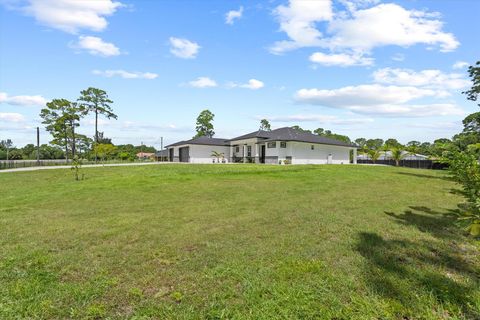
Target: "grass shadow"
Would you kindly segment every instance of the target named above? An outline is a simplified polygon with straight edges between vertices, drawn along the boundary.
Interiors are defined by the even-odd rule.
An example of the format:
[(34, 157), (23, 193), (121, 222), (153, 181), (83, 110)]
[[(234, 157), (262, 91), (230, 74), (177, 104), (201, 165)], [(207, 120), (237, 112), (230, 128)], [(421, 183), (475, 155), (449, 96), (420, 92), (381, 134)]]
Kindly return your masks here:
[(423, 232), (427, 232), (437, 237), (446, 238), (453, 238), (458, 237), (458, 231), (454, 225), (460, 211), (450, 209), (443, 212), (436, 211), (424, 206), (410, 206), (409, 209), (400, 214), (392, 212), (384, 212), (389, 216), (395, 219), (397, 222), (407, 226), (413, 226)]
[(453, 181), (448, 175), (441, 176), (435, 175), (431, 175), (419, 173), (407, 172), (397, 172), (397, 174), (401, 175), (405, 175), (414, 177), (423, 178), (436, 179), (440, 180)]
[(401, 240), (384, 238), (376, 233), (362, 232), (358, 235), (356, 249), (365, 259), (365, 281), (375, 294), (383, 297), (400, 305), (395, 311), (399, 318), (410, 319), (422, 318), (426, 304), (431, 308), (432, 316), (438, 306), (448, 306), (449, 311), (455, 313), (449, 316), (471, 319), (480, 319), (480, 313), (478, 306), (478, 269), (469, 261), (463, 258), (461, 253), (452, 249), (448, 250), (439, 246), (437, 242)]

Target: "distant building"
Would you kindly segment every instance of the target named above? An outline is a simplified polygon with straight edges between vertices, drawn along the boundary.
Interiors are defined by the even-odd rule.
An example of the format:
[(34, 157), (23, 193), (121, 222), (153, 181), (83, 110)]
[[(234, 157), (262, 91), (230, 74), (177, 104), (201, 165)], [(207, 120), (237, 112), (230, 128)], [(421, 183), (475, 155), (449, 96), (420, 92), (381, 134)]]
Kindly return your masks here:
[[(402, 160), (428, 160), (431, 158), (428, 156), (420, 154), (410, 153), (406, 151), (402, 151), (402, 156), (403, 154)], [(377, 160), (390, 160), (392, 159), (392, 155), (391, 151), (380, 151), (380, 156)], [(366, 154), (360, 154), (357, 156), (357, 160), (370, 160), (370, 157)]]
[(155, 153), (148, 153), (144, 152), (140, 152), (136, 154), (136, 157), (139, 159), (144, 160), (151, 159), (155, 157)]

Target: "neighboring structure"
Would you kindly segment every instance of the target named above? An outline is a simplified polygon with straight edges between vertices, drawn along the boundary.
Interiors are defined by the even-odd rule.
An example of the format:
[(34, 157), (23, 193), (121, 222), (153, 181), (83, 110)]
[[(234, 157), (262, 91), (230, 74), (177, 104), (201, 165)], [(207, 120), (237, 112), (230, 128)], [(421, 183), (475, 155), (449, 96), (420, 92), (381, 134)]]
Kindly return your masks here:
[(157, 151), (155, 154), (155, 160), (158, 161), (169, 161), (169, 156), (168, 158), (169, 152), (168, 154), (168, 149), (162, 149), (164, 150)]
[[(431, 158), (428, 156), (420, 154), (410, 153), (406, 151), (402, 151), (402, 160), (428, 160)], [(380, 154), (379, 158), (376, 160), (390, 160), (392, 159), (392, 155), (391, 151), (387, 151), (385, 152), (381, 151)], [(357, 160), (370, 160), (370, 157), (366, 154), (360, 154), (357, 156)]]
[(288, 126), (270, 131), (257, 131), (231, 139), (201, 137), (175, 143), (166, 147), (169, 151), (169, 161), (177, 162), (206, 163), (219, 162), (212, 153), (223, 154), (222, 162), (264, 163), (273, 164), (285, 163), (300, 164), (350, 164), (350, 153), (353, 152), (353, 163), (356, 163), (357, 155), (357, 146), (340, 141), (293, 129)]
[(155, 153), (148, 153), (144, 152), (140, 152), (136, 154), (136, 157), (139, 159), (145, 160), (154, 158), (155, 157)]

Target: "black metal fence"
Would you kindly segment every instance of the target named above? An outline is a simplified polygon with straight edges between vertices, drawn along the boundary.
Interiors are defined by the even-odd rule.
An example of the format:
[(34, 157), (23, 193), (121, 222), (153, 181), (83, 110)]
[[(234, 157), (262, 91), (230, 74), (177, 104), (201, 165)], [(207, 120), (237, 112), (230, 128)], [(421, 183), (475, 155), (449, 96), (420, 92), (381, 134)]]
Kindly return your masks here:
[(0, 170), (3, 169), (24, 168), (29, 167), (43, 166), (47, 166), (66, 165), (71, 162), (70, 159), (68, 163), (65, 159), (58, 159), (56, 160), (39, 160), (37, 163), (37, 160), (0, 160)]
[[(404, 167), (424, 169), (428, 169), (441, 170), (448, 168), (447, 164), (432, 160), (399, 160), (399, 166)], [(396, 165), (395, 160), (389, 159), (387, 160), (376, 160), (375, 164), (389, 165), (394, 166)], [(357, 164), (373, 164), (374, 162), (371, 160), (357, 160)]]

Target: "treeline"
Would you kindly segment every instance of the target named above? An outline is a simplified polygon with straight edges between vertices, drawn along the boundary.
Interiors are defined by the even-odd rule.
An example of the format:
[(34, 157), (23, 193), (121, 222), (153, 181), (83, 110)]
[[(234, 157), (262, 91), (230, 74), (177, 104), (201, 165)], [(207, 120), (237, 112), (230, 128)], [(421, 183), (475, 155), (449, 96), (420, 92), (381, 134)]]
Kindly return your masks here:
[[(115, 145), (110, 142), (108, 143), (99, 143), (97, 146), (97, 156), (99, 159), (112, 160), (116, 159), (126, 161), (132, 161), (136, 159), (136, 154), (140, 152), (155, 153), (156, 149), (151, 146), (139, 145), (135, 146), (131, 144)], [(10, 140), (0, 141), (0, 160), (7, 160), (7, 152), (9, 160), (37, 160), (37, 149), (35, 145), (31, 144), (18, 148), (13, 146), (13, 142)], [(48, 144), (42, 144), (39, 148), (39, 158), (43, 160), (66, 159), (65, 152), (61, 147)], [(83, 149), (79, 148), (77, 154), (78, 157), (91, 161), (95, 161), (95, 156), (93, 150), (90, 148)]]
[[(124, 160), (134, 160), (138, 152), (156, 152), (154, 147), (128, 145), (114, 145), (110, 138), (105, 137), (103, 133), (97, 129), (100, 116), (110, 119), (118, 119), (111, 106), (113, 102), (105, 91), (100, 89), (90, 87), (81, 91), (79, 98), (74, 101), (63, 98), (52, 99), (40, 112), (42, 123), (53, 138), (50, 143), (41, 145), (39, 149), (39, 159), (72, 159), (76, 158), (94, 161), (115, 159)], [(37, 149), (32, 143), (20, 148), (15, 148), (11, 140), (1, 140), (0, 145), (0, 160), (32, 160), (37, 158)], [(89, 115), (95, 118), (95, 129), (93, 138), (77, 133), (80, 126), (80, 120)]]

